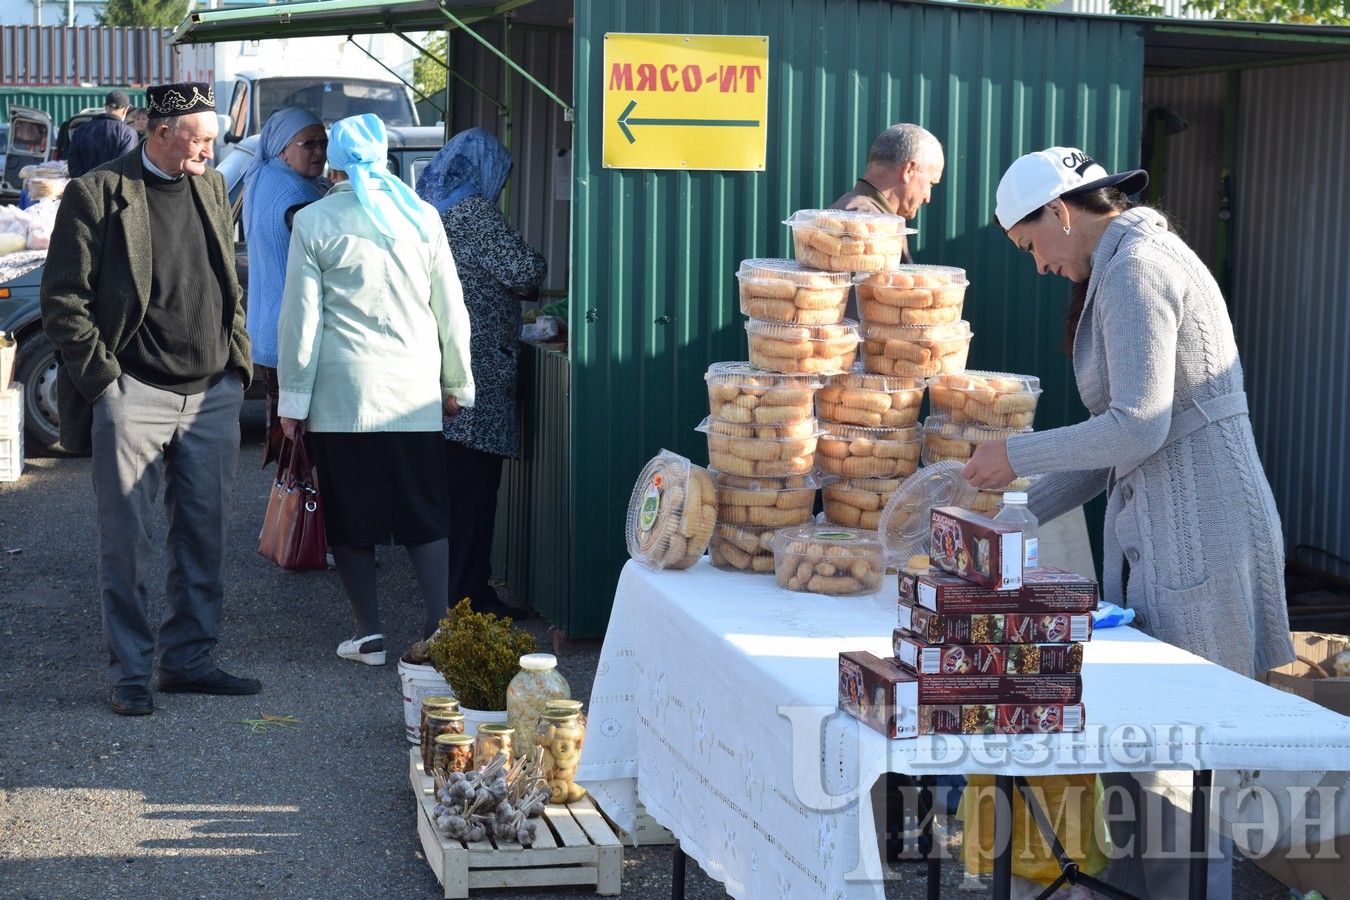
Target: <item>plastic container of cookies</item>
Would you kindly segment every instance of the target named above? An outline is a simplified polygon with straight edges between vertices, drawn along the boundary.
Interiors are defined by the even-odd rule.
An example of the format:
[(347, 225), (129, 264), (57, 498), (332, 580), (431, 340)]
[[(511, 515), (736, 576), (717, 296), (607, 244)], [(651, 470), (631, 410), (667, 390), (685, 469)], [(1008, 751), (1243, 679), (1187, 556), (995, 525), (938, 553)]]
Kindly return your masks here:
[(932, 379), (929, 388), (932, 413), (954, 423), (966, 423), (999, 428), (1022, 429), (1032, 427), (1038, 399), (1042, 392), (1038, 377), (998, 372), (967, 371), (957, 374), (945, 374)]
[(865, 321), (862, 326), (862, 362), (866, 371), (877, 374), (917, 378), (928, 378), (947, 373), (958, 373), (964, 371), (973, 334), (967, 321), (961, 320), (953, 323), (938, 325), (882, 325)]
[(902, 566), (918, 555), (928, 555), (931, 511), (935, 506), (955, 506), (967, 508), (979, 491), (960, 475), (964, 464), (954, 461), (945, 461), (919, 469), (901, 484), (888, 500), (879, 517), (878, 531), (891, 563)]
[(708, 547), (716, 520), (716, 488), (708, 470), (692, 464), (687, 458), (664, 449), (643, 468), (634, 487), (627, 514), (626, 537), (630, 556), (639, 563), (653, 570), (686, 568), (694, 564)]
[(826, 384), (815, 393), (816, 414), (819, 418), (839, 423), (869, 427), (898, 428), (916, 424), (927, 384), (923, 380), (902, 377), (870, 374), (856, 366), (852, 372), (827, 377)]
[(813, 475), (757, 478), (725, 473), (713, 469), (711, 473), (717, 487), (719, 523), (774, 528), (805, 523), (811, 519), (818, 483)]
[(874, 530), (879, 528), (881, 512), (890, 498), (901, 485), (904, 479), (898, 478), (883, 479), (879, 478), (851, 479), (838, 478), (829, 480), (822, 488), (824, 514), (827, 521), (841, 526)]
[(725, 422), (708, 417), (695, 429), (707, 434), (710, 465), (720, 473), (755, 478), (809, 475), (813, 470), (815, 454), (820, 431), (814, 418), (787, 425), (746, 425)]
[(1026, 492), (1041, 476), (1037, 476), (1019, 477), (1000, 489), (978, 490), (976, 495), (964, 508), (991, 518), (998, 512), (1005, 492), (1014, 491)]
[(816, 457), (816, 471), (847, 478), (902, 478), (911, 474), (918, 468), (922, 436), (918, 425), (901, 428), (873, 428), (822, 421), (820, 423), (823, 432), (819, 438)]
[(821, 271), (804, 268), (797, 261), (782, 259), (749, 259), (743, 261), (737, 273), (740, 289), (740, 309), (743, 314), (760, 320), (807, 325), (837, 324), (843, 320), (852, 282), (852, 274)]
[(955, 460), (963, 465), (969, 461), (979, 444), (992, 440), (1005, 440), (1016, 435), (1029, 433), (1033, 430), (1029, 428), (1012, 429), (991, 427), (965, 423), (954, 423), (941, 416), (931, 415), (925, 419), (922, 428), (923, 434), (922, 461), (925, 466), (946, 460)]
[(778, 530), (772, 539), (775, 577), (779, 585), (789, 590), (832, 595), (849, 595), (875, 592), (880, 587), (885, 568), (885, 550), (877, 532), (811, 524)]
[(772, 528), (736, 525), (719, 522), (714, 530), (709, 550), (710, 559), (713, 565), (721, 569), (759, 574), (773, 574), (774, 568), (772, 541), (777, 529)]
[(812, 418), (815, 391), (824, 385), (823, 377), (809, 374), (782, 374), (761, 369), (746, 362), (718, 362), (709, 367), (705, 375), (709, 396), (709, 410), (712, 418), (744, 424), (784, 424)]
[(954, 323), (960, 320), (968, 281), (965, 270), (957, 267), (911, 264), (884, 271), (856, 276), (859, 310), (864, 321), (882, 325), (930, 325)]
[(793, 325), (750, 319), (745, 326), (748, 336), (750, 362), (757, 367), (778, 373), (828, 375), (849, 371), (856, 358), (859, 340), (857, 322), (847, 319), (837, 324), (814, 326)]
[(900, 266), (906, 235), (917, 233), (906, 227), (904, 218), (885, 214), (846, 210), (806, 209), (795, 212), (783, 223), (792, 227), (795, 259), (805, 267), (832, 272), (875, 272)]

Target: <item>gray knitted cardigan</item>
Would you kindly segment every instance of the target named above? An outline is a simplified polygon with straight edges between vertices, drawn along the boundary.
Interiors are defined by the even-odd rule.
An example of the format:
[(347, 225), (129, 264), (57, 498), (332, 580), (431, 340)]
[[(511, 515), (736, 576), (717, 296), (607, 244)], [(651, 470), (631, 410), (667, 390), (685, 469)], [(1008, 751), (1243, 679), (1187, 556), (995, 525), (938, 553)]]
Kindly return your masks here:
[(1199, 404), (1232, 394), (1242, 403), (1243, 376), (1229, 316), (1217, 284), (1198, 258), (1152, 209), (1127, 210), (1110, 223), (1094, 251), (1087, 298), (1072, 351), (1078, 393), (1092, 416), (1080, 424), (1012, 438), (1007, 447), (1017, 475), (1048, 474), (1031, 488), (1030, 507), (1043, 523), (1107, 490), (1103, 585), (1105, 598), (1120, 603), (1124, 562), (1129, 566), (1126, 604), (1137, 611), (1137, 624), (1147, 633), (1250, 677), (1294, 659), (1285, 604), (1283, 538), (1277, 510), (1257, 453), (1246, 412), (1219, 419), (1169, 443), (1174, 418)]

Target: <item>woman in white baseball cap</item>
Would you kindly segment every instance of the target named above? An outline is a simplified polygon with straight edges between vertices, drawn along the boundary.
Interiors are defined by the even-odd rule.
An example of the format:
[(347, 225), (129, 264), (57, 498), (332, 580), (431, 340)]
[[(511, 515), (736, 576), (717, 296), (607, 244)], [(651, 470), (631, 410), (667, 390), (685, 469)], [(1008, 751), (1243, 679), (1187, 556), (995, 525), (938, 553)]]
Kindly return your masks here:
[[(1137, 610), (1136, 624), (1152, 635), (1252, 678), (1293, 659), (1283, 581), (1284, 546), (1279, 517), (1255, 447), (1233, 328), (1219, 287), (1197, 255), (1170, 228), (1163, 214), (1128, 199), (1147, 185), (1147, 173), (1137, 170), (1112, 175), (1077, 148), (1053, 147), (1023, 156), (1010, 165), (997, 188), (996, 219), (1014, 245), (1031, 254), (1041, 275), (1061, 275), (1075, 284), (1064, 327), (1079, 394), (1091, 416), (1083, 423), (981, 444), (963, 473), (980, 488), (998, 488), (1018, 476), (1045, 475), (1031, 488), (1030, 505), (1042, 524), (1102, 493), (1108, 496), (1104, 538), (1103, 597)], [(1152, 897), (1185, 896), (1185, 861), (1134, 859), (1126, 890)], [(1211, 865), (1210, 897), (1228, 896), (1232, 868)]]

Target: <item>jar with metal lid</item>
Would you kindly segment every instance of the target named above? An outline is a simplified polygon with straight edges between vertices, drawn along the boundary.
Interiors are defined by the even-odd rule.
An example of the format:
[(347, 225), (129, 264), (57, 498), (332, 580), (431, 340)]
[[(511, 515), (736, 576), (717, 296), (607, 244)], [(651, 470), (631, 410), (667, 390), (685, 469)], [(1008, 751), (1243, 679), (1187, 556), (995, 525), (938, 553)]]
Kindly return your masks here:
[(578, 716), (580, 724), (585, 727), (588, 720), (583, 710), (584, 706), (583, 701), (574, 699), (555, 699), (547, 702), (545, 709), (546, 714), (552, 710), (559, 710), (571, 712), (575, 712)]
[(487, 723), (478, 726), (474, 746), (473, 765), (475, 769), (482, 768), (499, 753), (506, 753), (506, 764), (508, 768), (512, 765), (516, 755), (513, 748), (516, 731), (510, 725), (495, 723)]
[(549, 653), (533, 653), (520, 656), (520, 670), (510, 683), (507, 692), (507, 724), (515, 729), (515, 755), (527, 757), (533, 753), (535, 731), (549, 700), (570, 698), (570, 685), (557, 669), (557, 658)]
[(424, 757), (424, 768), (429, 766), (432, 761), (432, 751), (435, 739), (439, 736), (445, 734), (463, 734), (465, 729), (464, 722), (464, 715), (461, 711), (439, 710), (428, 712), (426, 719), (427, 751)]
[(542, 775), (547, 781), (551, 791), (549, 803), (566, 803), (578, 801), (585, 795), (585, 789), (576, 784), (576, 775), (585, 738), (586, 729), (578, 711), (556, 708), (547, 710), (538, 727), (536, 736), (537, 746), (544, 749)]
[(440, 773), (443, 777), (451, 772), (467, 772), (473, 768), (475, 737), (461, 733), (448, 733), (437, 736), (433, 745), (433, 760), (430, 772)]
[(460, 707), (459, 701), (455, 697), (446, 695), (422, 697), (420, 711), (419, 744), (424, 766), (424, 771), (429, 771), (432, 753), (432, 736), (428, 730), (428, 715), (434, 712), (458, 712)]

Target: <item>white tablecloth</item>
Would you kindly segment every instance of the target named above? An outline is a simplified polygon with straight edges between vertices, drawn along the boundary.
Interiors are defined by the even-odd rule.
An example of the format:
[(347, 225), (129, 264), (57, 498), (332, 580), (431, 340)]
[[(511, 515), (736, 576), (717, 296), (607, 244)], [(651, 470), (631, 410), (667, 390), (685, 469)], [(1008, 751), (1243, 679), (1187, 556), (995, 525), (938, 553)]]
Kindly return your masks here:
[(860, 649), (888, 657), (895, 613), (893, 577), (874, 596), (835, 598), (788, 592), (770, 578), (718, 571), (705, 559), (688, 571), (653, 573), (630, 562), (621, 575), (590, 701), (590, 727), (578, 778), (622, 827), (632, 829), (638, 798), (655, 819), (673, 831), (685, 851), (736, 897), (775, 898), (882, 897), (869, 788), (886, 770), (919, 774), (975, 773), (1030, 774), (1178, 769), (1344, 769), (1350, 756), (1350, 719), (1250, 680), (1128, 628), (1100, 631), (1086, 649), (1083, 676), (1087, 731), (1077, 735), (930, 737), (891, 741), (836, 710), (837, 653)]

